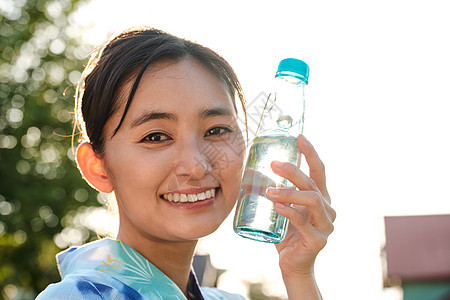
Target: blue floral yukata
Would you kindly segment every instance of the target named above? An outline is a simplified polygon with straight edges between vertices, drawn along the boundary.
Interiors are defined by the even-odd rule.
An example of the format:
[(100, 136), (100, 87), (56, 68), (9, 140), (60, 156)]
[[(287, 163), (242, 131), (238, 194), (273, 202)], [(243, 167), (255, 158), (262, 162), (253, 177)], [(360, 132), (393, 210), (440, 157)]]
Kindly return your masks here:
[[(37, 300), (49, 300), (62, 299), (66, 300), (83, 299), (145, 300), (162, 299), (187, 299), (183, 293), (168, 277), (141, 255), (122, 241), (107, 238), (89, 243), (79, 247), (73, 247), (56, 255), (62, 281), (49, 285), (37, 298)], [(222, 300), (243, 300), (242, 296), (225, 292), (218, 289), (199, 287), (197, 279), (191, 270), (188, 286), (189, 299)]]

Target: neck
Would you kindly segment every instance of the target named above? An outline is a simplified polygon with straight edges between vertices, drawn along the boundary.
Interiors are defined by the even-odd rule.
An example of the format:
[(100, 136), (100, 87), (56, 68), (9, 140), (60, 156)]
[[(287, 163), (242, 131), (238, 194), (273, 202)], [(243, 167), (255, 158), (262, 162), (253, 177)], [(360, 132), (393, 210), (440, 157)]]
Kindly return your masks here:
[[(187, 285), (193, 258), (197, 241), (186, 241), (176, 242), (155, 240), (144, 238), (137, 239), (135, 235), (124, 234), (119, 231), (117, 239), (121, 240), (138, 252), (148, 260), (175, 283), (187, 297)], [(132, 238), (127, 238), (131, 236), (135, 236)]]

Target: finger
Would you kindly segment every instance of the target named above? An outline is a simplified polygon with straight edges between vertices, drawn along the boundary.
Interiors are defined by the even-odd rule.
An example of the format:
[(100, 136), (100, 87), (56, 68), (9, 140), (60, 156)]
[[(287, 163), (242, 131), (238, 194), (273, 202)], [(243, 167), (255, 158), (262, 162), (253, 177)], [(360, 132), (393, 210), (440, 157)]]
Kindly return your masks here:
[(272, 161), (271, 166), (273, 172), (282, 177), (287, 179), (300, 190), (320, 191), (317, 186), (313, 179), (309, 177), (293, 164), (286, 162), (281, 162), (274, 160), (276, 161)]
[(305, 157), (307, 163), (309, 167), (310, 176), (324, 196), (329, 199), (329, 195), (326, 187), (326, 183), (325, 166), (321, 160), (318, 154), (313, 146), (303, 135), (299, 135), (297, 139), (297, 143), (299, 150)]
[(336, 218), (336, 212), (331, 206), (328, 201), (325, 201), (324, 206), (325, 204), (325, 208), (330, 220), (332, 221), (330, 222), (334, 222)]
[(293, 225), (302, 235), (306, 244), (317, 250), (321, 250), (326, 244), (329, 233), (324, 233), (319, 230), (310, 223), (307, 214), (303, 214), (299, 213), (296, 209), (285, 204), (280, 203), (276, 203), (275, 208), (278, 213), (284, 216), (289, 219), (290, 225)]
[[(327, 214), (332, 222), (336, 218), (336, 214), (333, 208), (331, 207), (329, 197), (327, 194), (323, 195), (321, 190), (319, 189), (314, 181), (293, 164), (283, 162), (273, 161), (271, 165), (273, 171), (277, 174), (289, 180), (293, 184), (300, 190), (305, 191), (315, 191), (323, 196), (322, 200), (323, 200)], [(282, 196), (282, 197), (286, 197), (291, 194), (292, 188), (269, 188), (266, 192), (270, 190), (273, 191), (280, 189), (281, 190), (286, 190)], [(292, 203), (285, 199), (284, 198), (282, 202), (287, 202)]]
[(322, 195), (318, 192), (314, 191), (300, 191), (293, 189), (267, 188), (267, 194), (274, 202), (281, 203), (287, 203), (292, 204), (306, 208), (309, 212), (311, 216), (310, 221), (311, 224), (326, 233), (330, 233), (333, 231), (332, 218), (329, 214), (326, 207), (327, 203), (323, 199)]

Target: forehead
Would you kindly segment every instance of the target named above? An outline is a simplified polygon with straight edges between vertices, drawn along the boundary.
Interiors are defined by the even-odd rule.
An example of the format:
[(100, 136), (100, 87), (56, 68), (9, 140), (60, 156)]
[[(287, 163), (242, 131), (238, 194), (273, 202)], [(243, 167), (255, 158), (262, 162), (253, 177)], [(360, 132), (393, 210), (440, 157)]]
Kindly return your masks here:
[(184, 59), (180, 61), (166, 60), (152, 64), (146, 71), (139, 84), (130, 106), (130, 110), (137, 111), (148, 107), (155, 108), (181, 108), (180, 112), (186, 113), (191, 110), (199, 107), (203, 108), (213, 106), (224, 106), (232, 108), (234, 105), (225, 83), (220, 80), (217, 76), (195, 59)]

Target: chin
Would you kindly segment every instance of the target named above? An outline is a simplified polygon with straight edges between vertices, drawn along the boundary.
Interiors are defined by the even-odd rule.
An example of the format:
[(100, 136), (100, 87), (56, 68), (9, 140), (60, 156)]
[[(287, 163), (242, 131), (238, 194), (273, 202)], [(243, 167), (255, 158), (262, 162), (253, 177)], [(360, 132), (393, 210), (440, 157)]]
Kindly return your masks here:
[(209, 223), (208, 226), (199, 226), (196, 231), (195, 229), (190, 232), (191, 233), (186, 234), (188, 239), (193, 240), (197, 240), (201, 238), (205, 237), (213, 233), (218, 229), (222, 222), (215, 224), (213, 224)]

